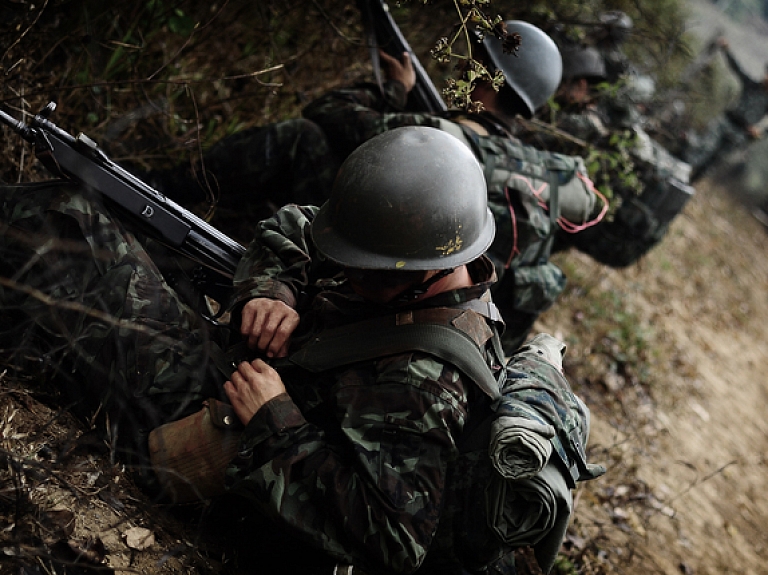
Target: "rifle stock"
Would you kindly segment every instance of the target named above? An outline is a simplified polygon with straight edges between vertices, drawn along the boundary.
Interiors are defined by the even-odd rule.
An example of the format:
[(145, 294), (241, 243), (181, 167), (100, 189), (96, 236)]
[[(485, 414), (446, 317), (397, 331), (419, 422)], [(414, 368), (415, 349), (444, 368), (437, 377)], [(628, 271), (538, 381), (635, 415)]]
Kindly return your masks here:
[(52, 174), (80, 184), (101, 194), (127, 216), (127, 221), (173, 250), (180, 253), (204, 268), (195, 271), (195, 282), (203, 292), (221, 302), (231, 290), (233, 276), (245, 249), (242, 245), (165, 196), (108, 158), (95, 142), (82, 133), (74, 137), (48, 120), (48, 116), (56, 107), (52, 101), (27, 125), (0, 110), (0, 120), (33, 145), (35, 154)]

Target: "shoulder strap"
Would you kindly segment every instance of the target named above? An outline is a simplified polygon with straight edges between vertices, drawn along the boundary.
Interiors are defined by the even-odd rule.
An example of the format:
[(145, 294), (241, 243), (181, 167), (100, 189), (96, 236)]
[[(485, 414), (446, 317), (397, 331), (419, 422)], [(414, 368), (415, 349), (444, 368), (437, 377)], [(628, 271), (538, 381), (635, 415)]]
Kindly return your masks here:
[(469, 309), (446, 308), (426, 308), (362, 321), (323, 331), (288, 358), (292, 363), (312, 372), (319, 372), (358, 362), (409, 351), (421, 351), (449, 362), (473, 380), (483, 392), (493, 399), (500, 397), (499, 385), (485, 358), (480, 346), (490, 338), (499, 336), (487, 324), (483, 316)]

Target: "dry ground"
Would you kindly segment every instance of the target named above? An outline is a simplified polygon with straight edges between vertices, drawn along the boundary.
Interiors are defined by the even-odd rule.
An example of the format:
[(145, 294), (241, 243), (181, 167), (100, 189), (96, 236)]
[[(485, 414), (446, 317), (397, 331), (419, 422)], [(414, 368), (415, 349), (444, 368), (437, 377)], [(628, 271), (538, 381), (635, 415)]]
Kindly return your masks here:
[[(765, 574), (768, 570), (768, 503), (766, 499), (768, 431), (765, 415), (768, 381), (765, 376), (768, 336), (768, 235), (743, 207), (734, 201), (727, 189), (704, 181), (682, 215), (676, 219), (665, 241), (636, 266), (619, 272), (601, 267), (579, 253), (571, 253), (561, 258), (571, 277), (571, 288), (563, 301), (543, 317), (538, 327), (572, 342), (566, 367), (576, 388), (593, 408), (592, 459), (605, 461), (610, 468), (606, 476), (583, 487), (575, 522), (574, 546), (594, 544), (599, 550), (591, 560), (610, 563), (594, 569), (614, 573)], [(644, 335), (638, 343), (647, 373), (626, 372), (623, 355), (632, 344), (621, 332), (623, 324), (631, 324)], [(610, 331), (593, 330), (601, 313), (612, 313), (617, 329)]]

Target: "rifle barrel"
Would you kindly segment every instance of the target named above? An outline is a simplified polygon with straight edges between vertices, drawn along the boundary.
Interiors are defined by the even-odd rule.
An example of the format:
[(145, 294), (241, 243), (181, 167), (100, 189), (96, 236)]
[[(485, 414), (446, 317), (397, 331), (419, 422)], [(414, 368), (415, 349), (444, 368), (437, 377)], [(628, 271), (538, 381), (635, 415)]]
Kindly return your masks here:
[(0, 120), (11, 128), (16, 133), (29, 142), (34, 141), (30, 131), (30, 127), (21, 121), (17, 120), (5, 112), (0, 109)]

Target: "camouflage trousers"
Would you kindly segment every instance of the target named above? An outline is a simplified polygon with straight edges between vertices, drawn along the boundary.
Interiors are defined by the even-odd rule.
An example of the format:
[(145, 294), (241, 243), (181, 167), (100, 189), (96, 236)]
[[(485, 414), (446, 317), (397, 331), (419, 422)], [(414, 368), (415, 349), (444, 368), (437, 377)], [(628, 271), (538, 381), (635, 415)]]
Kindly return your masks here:
[(259, 220), (270, 216), (275, 209), (290, 202), (305, 205), (322, 205), (328, 197), (339, 163), (332, 153), (322, 130), (310, 120), (295, 119), (246, 130), (224, 138), (203, 155), (202, 160), (167, 171), (152, 172), (147, 177), (149, 183), (176, 201), (188, 207), (195, 205), (214, 206), (211, 224), (244, 243), (250, 242), (252, 226)]
[(100, 202), (75, 186), (55, 183), (0, 186), (0, 317), (3, 321), (0, 338), (4, 360), (12, 367), (24, 369), (28, 376), (46, 378), (60, 388), (75, 412), (89, 416), (98, 413), (98, 424), (126, 463), (145, 467), (146, 438), (150, 430), (162, 423), (184, 417), (200, 409), (202, 399), (222, 396), (221, 386), (229, 375), (221, 344), (195, 310), (172, 289), (135, 235), (125, 230)]

